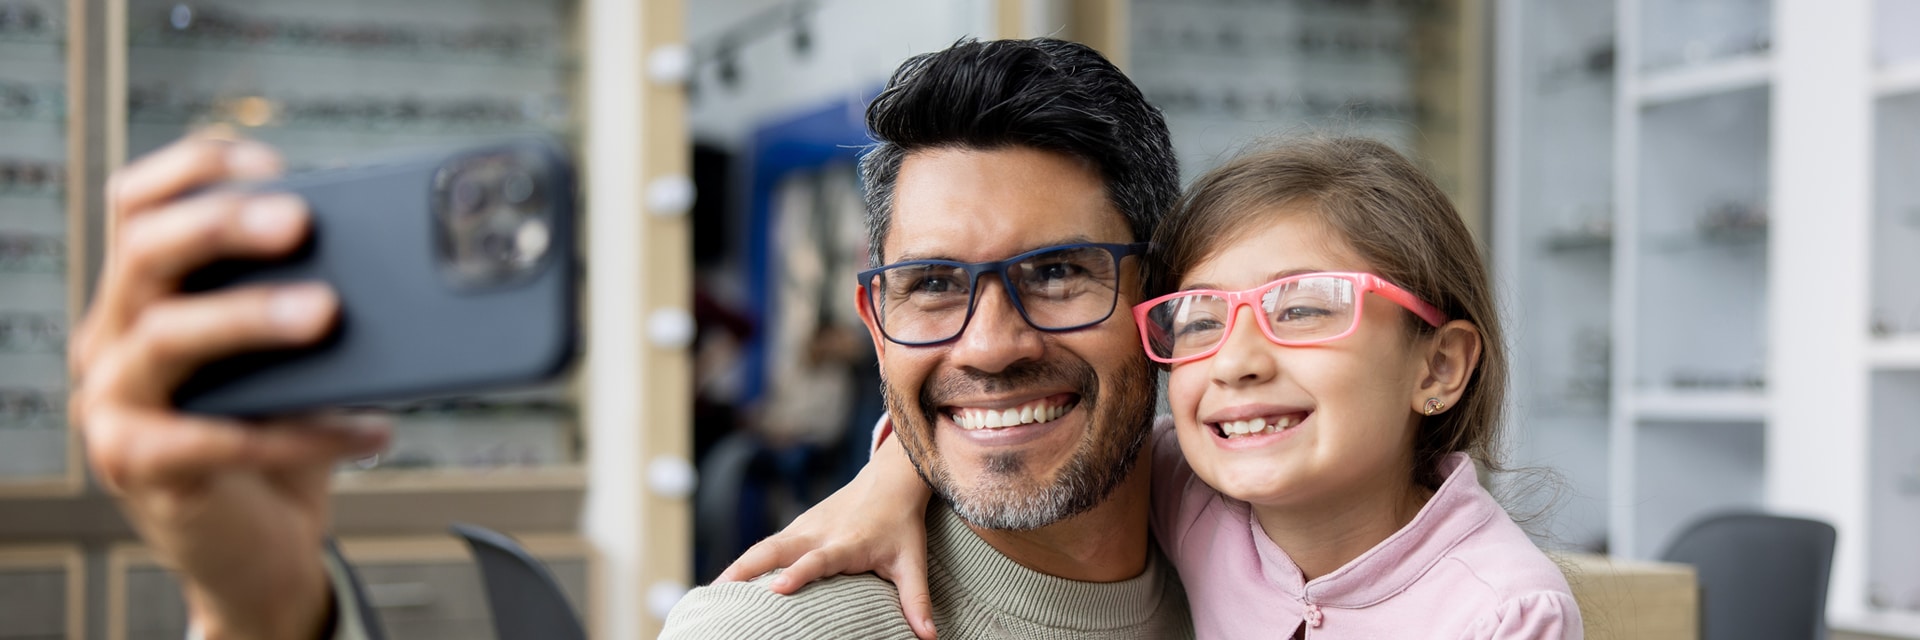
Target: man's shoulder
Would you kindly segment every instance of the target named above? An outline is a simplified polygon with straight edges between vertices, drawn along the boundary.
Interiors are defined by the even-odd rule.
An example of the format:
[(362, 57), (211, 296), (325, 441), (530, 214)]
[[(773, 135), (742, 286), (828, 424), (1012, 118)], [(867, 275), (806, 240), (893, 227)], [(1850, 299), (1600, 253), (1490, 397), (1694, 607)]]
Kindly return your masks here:
[(816, 581), (790, 596), (777, 595), (764, 585), (769, 575), (752, 581), (713, 585), (692, 590), (672, 609), (661, 638), (849, 638), (913, 638), (912, 632), (900, 608), (898, 592), (891, 582), (870, 574), (837, 576)]

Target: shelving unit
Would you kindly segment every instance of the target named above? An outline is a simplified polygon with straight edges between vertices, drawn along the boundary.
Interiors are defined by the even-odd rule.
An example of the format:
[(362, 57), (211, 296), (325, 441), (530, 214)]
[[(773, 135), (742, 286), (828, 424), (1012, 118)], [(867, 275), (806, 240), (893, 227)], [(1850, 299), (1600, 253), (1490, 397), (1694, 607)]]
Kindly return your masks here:
[(1920, 93), (1920, 62), (1903, 62), (1883, 67), (1876, 76), (1874, 90), (1882, 98), (1916, 93)]
[(21, 15), (0, 47), (0, 140), (8, 141), (0, 152), (0, 497), (52, 497), (76, 495), (84, 486), (77, 438), (65, 427), (66, 386), (65, 337), (78, 311), (66, 265), (86, 262), (84, 217), (75, 215), (80, 199), (67, 196), (86, 187), (74, 167), (84, 166), (85, 150), (72, 143), (77, 122), (70, 112), (78, 70), (68, 63), (73, 24), (66, 4), (36, 1), (14, 9)]
[(1185, 179), (1190, 179), (1264, 138), (1319, 130), (1377, 138), (1429, 162), (1429, 169), (1477, 230), (1485, 218), (1483, 123), (1472, 115), (1482, 111), (1485, 3), (1474, 0), (1247, 3), (1234, 0), (1128, 0), (1127, 72), (1166, 116)]
[[(1920, 425), (1914, 421), (1920, 410), (1920, 184), (1913, 179), (1920, 171), (1920, 50), (1913, 31), (1920, 22), (1920, 0), (1875, 0), (1853, 12), (1868, 13), (1875, 26), (1868, 32), (1876, 67), (1868, 70), (1872, 99), (1858, 107), (1868, 124), (1868, 139), (1863, 141), (1871, 183), (1862, 189), (1867, 202), (1855, 232), (1869, 236), (1827, 246), (1829, 250), (1856, 251), (1864, 256), (1862, 285), (1845, 289), (1863, 298), (1861, 312), (1870, 328), (1862, 346), (1866, 366), (1855, 365), (1865, 393), (1853, 397), (1865, 419), (1855, 448), (1820, 462), (1865, 471), (1851, 477), (1862, 486), (1864, 498), (1848, 505), (1846, 525), (1856, 532), (1850, 539), (1862, 550), (1836, 576), (1852, 583), (1844, 586), (1854, 600), (1836, 604), (1831, 617), (1835, 627), (1920, 639), (1920, 548), (1913, 544), (1914, 532), (1920, 531)], [(1807, 398), (1810, 414), (1816, 399)]]
[(80, 547), (66, 544), (38, 544), (34, 545), (0, 545), (0, 621), (5, 621), (5, 628), (0, 630), (8, 638), (28, 638), (82, 640), (88, 637), (85, 613), (86, 574), (84, 556)]
[(1644, 106), (1672, 103), (1765, 86), (1772, 77), (1772, 62), (1766, 55), (1746, 55), (1741, 57), (1672, 70), (1647, 73), (1640, 81), (1635, 99)]
[(1869, 362), (1876, 370), (1904, 370), (1909, 371), (1920, 370), (1920, 337), (1911, 336), (1876, 339), (1869, 347)]
[[(115, 154), (135, 159), (191, 131), (212, 129), (267, 142), (280, 150), (293, 170), (326, 167), (425, 149), (444, 149), (519, 134), (542, 134), (577, 142), (579, 41), (572, 26), (581, 7), (572, 0), (520, 3), (431, 0), (363, 6), (356, 3), (317, 5), (280, 2), (229, 4), (126, 0), (115, 41), (125, 53), (124, 84), (110, 85), (112, 103), (125, 105), (124, 116), (106, 122)], [(480, 486), (504, 487), (524, 480), (547, 485), (553, 477), (580, 479), (582, 431), (568, 386), (464, 399), (396, 413), (396, 440), (385, 454), (364, 462), (341, 484), (344, 491), (394, 485), (458, 489), (470, 477)]]
[[(494, 632), (477, 566), (465, 545), (451, 538), (377, 537), (339, 540), (341, 552), (354, 565), (371, 605), (392, 637), (431, 639), (490, 638)], [(106, 594), (111, 613), (105, 626), (107, 640), (171, 640), (184, 637), (187, 620), (184, 601), (174, 578), (140, 545), (120, 545), (108, 552)], [(589, 596), (594, 564), (593, 550), (581, 539), (567, 536), (537, 535), (517, 538), (522, 547), (547, 566), (578, 614), (590, 618), (595, 604)]]
[[(1920, 182), (1920, 0), (1620, 0), (1614, 3), (1514, 2), (1502, 4), (1495, 256), (1516, 322), (1516, 403), (1521, 463), (1552, 466), (1568, 477), (1574, 497), (1555, 518), (1554, 531), (1593, 531), (1592, 505), (1603, 504), (1604, 547), (1617, 557), (1656, 558), (1685, 523), (1719, 510), (1756, 509), (1826, 520), (1839, 530), (1828, 617), (1834, 630), (1920, 639), (1920, 549), (1911, 544), (1920, 522), (1920, 407)], [(1566, 85), (1540, 82), (1534, 66), (1581, 67), (1556, 60), (1607, 60), (1612, 90), (1569, 99)], [(1587, 402), (1587, 430), (1581, 431), (1556, 401), (1568, 378), (1591, 378), (1596, 367), (1604, 374), (1603, 403)], [(1610, 171), (1577, 164), (1596, 153), (1610, 155)], [(1581, 111), (1610, 96), (1611, 120)], [(1605, 344), (1607, 359), (1569, 356)], [(1604, 472), (1590, 470), (1597, 451), (1604, 451)], [(1615, 45), (1602, 55), (1595, 37)]]
[[(1511, 335), (1513, 412), (1508, 432), (1517, 464), (1550, 467), (1562, 475), (1568, 486), (1551, 522), (1534, 528), (1544, 546), (1595, 553), (1606, 550), (1610, 502), (1608, 417), (1613, 395), (1613, 261), (1620, 240), (1611, 185), (1615, 54), (1614, 13), (1608, 2), (1507, 0), (1497, 5), (1495, 174), (1492, 252), (1497, 281), (1503, 286)], [(1548, 508), (1544, 492), (1521, 488), (1524, 511)]]

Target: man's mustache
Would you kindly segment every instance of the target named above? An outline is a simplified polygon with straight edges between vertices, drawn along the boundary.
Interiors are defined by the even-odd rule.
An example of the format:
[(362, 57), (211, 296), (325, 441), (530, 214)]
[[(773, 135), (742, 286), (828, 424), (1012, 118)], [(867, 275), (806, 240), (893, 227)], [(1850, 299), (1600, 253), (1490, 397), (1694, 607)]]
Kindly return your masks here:
[(920, 395), (921, 408), (930, 413), (939, 407), (950, 405), (953, 398), (1016, 392), (1025, 389), (1066, 385), (1077, 390), (1083, 403), (1091, 405), (1097, 399), (1098, 379), (1093, 368), (1081, 359), (1050, 359), (1016, 363), (1001, 371), (989, 374), (975, 370), (963, 369), (942, 372), (923, 384)]

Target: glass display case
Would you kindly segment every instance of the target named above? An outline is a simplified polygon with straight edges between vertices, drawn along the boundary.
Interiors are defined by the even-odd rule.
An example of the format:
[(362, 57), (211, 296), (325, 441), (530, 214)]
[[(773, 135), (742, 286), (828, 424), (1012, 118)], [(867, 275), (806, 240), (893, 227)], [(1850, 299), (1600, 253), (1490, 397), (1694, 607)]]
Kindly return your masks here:
[[(407, 2), (251, 2), (127, 0), (125, 18), (127, 59), (124, 136), (127, 157), (135, 158), (190, 133), (247, 137), (278, 147), (291, 171), (330, 167), (529, 134), (546, 135), (570, 144), (579, 141), (579, 48), (576, 36), (578, 1), (418, 0)], [(350, 464), (339, 486), (348, 491), (430, 479), (429, 483), (515, 482), (525, 474), (578, 474), (581, 441), (578, 414), (567, 384), (549, 388), (395, 405), (396, 438), (386, 453)]]
[[(1271, 2), (1136, 0), (1131, 3), (1128, 72), (1165, 116), (1187, 180), (1261, 138), (1320, 129), (1387, 140), (1401, 150), (1431, 158), (1437, 141), (1460, 131), (1461, 105), (1444, 98), (1460, 93), (1434, 89), (1427, 76), (1453, 76), (1464, 68), (1456, 38), (1449, 28), (1462, 10), (1462, 3), (1433, 0), (1369, 0), (1354, 2)], [(1445, 165), (1438, 174), (1450, 191), (1462, 185), (1457, 166)]]
[(76, 492), (80, 487), (77, 442), (66, 427), (66, 340), (74, 309), (70, 295), (69, 264), (79, 259), (81, 252), (70, 250), (75, 229), (70, 214), (70, 134), (67, 6), (52, 0), (7, 0), (0, 3), (0, 140), (7, 141), (0, 148), (0, 495)]

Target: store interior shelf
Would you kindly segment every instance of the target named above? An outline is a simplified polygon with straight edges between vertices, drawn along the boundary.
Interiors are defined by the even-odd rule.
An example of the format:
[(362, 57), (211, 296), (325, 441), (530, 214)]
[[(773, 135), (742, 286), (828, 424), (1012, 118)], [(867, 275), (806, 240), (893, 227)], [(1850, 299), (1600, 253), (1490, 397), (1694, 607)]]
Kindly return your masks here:
[(1914, 61), (1885, 66), (1877, 71), (1874, 83), (1876, 95), (1887, 97), (1920, 93), (1920, 61)]
[(1868, 353), (1870, 362), (1874, 368), (1885, 370), (1920, 370), (1920, 335), (1908, 335), (1876, 339), (1870, 343)]
[(1856, 634), (1866, 634), (1873, 637), (1900, 638), (1920, 640), (1920, 612), (1898, 611), (1881, 611), (1847, 615), (1830, 615), (1828, 621), (1830, 630)]
[(494, 470), (446, 469), (387, 471), (345, 472), (336, 476), (334, 492), (340, 494), (471, 492), (579, 490), (586, 489), (586, 471), (581, 465), (517, 468)]
[(79, 494), (83, 489), (82, 481), (78, 477), (58, 476), (45, 476), (28, 478), (10, 478), (0, 479), (0, 498), (48, 498), (67, 497)]
[(1642, 421), (1677, 422), (1763, 422), (1768, 416), (1768, 401), (1764, 392), (1752, 391), (1679, 392), (1674, 391), (1649, 391), (1635, 394), (1630, 403), (1637, 418)]
[(1637, 97), (1642, 107), (1681, 101), (1763, 86), (1770, 82), (1773, 72), (1773, 64), (1770, 57), (1765, 55), (1749, 55), (1668, 70), (1648, 72), (1641, 77)]

